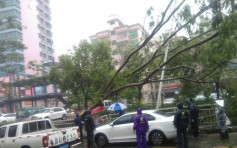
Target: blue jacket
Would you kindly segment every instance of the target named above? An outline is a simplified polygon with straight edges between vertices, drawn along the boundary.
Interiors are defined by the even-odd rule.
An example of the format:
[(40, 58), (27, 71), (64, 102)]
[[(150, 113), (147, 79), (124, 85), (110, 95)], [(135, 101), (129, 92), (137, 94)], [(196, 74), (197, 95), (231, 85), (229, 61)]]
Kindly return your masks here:
[(135, 129), (137, 134), (142, 133), (146, 133), (148, 131), (149, 127), (147, 119), (142, 113), (142, 112), (141, 108), (138, 108), (137, 110), (137, 114), (134, 119), (134, 125), (133, 129), (134, 131)]

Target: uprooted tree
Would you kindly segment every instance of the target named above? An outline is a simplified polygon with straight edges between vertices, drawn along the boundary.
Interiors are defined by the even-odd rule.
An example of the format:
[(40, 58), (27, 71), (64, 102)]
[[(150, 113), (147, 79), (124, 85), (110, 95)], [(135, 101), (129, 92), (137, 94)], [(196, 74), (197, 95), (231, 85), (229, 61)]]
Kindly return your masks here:
[[(183, 83), (183, 88), (180, 93), (185, 96), (191, 96), (204, 88), (209, 88), (208, 82), (211, 84), (215, 82), (223, 83), (223, 87), (228, 75), (223, 73), (230, 68), (230, 63), (236, 63), (232, 60), (236, 58), (237, 48), (236, 37), (237, 29), (237, 15), (236, 11), (237, 7), (235, 0), (194, 0), (190, 7), (184, 0), (170, 0), (170, 1), (166, 8), (159, 17), (158, 22), (150, 22), (154, 29), (145, 40), (139, 44), (137, 48), (130, 52), (116, 72), (112, 75), (108, 81), (100, 85), (100, 90), (96, 96), (102, 96), (102, 100), (132, 88), (136, 88), (141, 89), (146, 84), (157, 82), (160, 82), (160, 74), (162, 70), (166, 70), (166, 79), (162, 80), (163, 81), (178, 79)], [(158, 41), (157, 48), (152, 54), (149, 54), (149, 58), (146, 57), (146, 60), (138, 60), (141, 62), (133, 66), (134, 58), (143, 57), (137, 55), (144, 55), (145, 47), (149, 44), (153, 37), (157, 37), (159, 35), (163, 28), (169, 28), (171, 21), (174, 24), (170, 33), (162, 34)], [(167, 61), (163, 63), (164, 49), (169, 48)], [(196, 87), (188, 92), (186, 88), (191, 88)], [(151, 16), (151, 8), (147, 14)], [(198, 10), (192, 9), (190, 8), (193, 7), (198, 8)], [(93, 106), (92, 108), (98, 105), (99, 103)], [(180, 34), (181, 31), (186, 33)], [(162, 68), (166, 65), (166, 69)]]

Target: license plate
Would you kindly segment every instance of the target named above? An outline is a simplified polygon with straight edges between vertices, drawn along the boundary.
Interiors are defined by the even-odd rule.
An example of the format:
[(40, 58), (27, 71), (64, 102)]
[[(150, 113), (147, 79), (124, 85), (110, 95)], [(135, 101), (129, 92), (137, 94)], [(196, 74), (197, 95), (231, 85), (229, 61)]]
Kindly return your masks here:
[(65, 144), (58, 147), (59, 148), (69, 148), (69, 144)]

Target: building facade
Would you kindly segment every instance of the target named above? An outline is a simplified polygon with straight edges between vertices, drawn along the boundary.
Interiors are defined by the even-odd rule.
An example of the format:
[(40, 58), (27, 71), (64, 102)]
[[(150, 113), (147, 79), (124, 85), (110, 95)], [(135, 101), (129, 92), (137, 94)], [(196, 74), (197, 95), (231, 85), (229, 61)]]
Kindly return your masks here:
[[(6, 111), (4, 112), (15, 112), (16, 109), (20, 107), (37, 106), (41, 106), (44, 104), (54, 104), (51, 102), (57, 102), (53, 97), (48, 103), (38, 97), (35, 101), (30, 98), (32, 96), (50, 93), (55, 93), (54, 85), (43, 85), (32, 86), (32, 88), (24, 88), (24, 86), (15, 85), (16, 80), (29, 79), (37, 73), (35, 70), (28, 68), (29, 62), (34, 62), (45, 67), (40, 73), (41, 74), (47, 72), (47, 68), (46, 64), (54, 62), (54, 53), (52, 35), (51, 15), (50, 4), (50, 0), (3, 0), (4, 4), (0, 9), (0, 41), (17, 41), (21, 43), (25, 46), (25, 49), (21, 48), (10, 48), (5, 50), (0, 54), (16, 53), (24, 58), (20, 62), (8, 61), (0, 63), (0, 80), (3, 80), (4, 83), (12, 83), (11, 94), (7, 96), (7, 94), (3, 91), (7, 89), (1, 86), (0, 99), (0, 107)], [(9, 74), (8, 72), (4, 71), (4, 67), (11, 68), (14, 70), (14, 74)], [(9, 98), (7, 104), (6, 102), (9, 97), (16, 101), (11, 101), (9, 106)], [(23, 99), (22, 101), (18, 101), (17, 102), (17, 98), (21, 99), (24, 97), (29, 97)]]

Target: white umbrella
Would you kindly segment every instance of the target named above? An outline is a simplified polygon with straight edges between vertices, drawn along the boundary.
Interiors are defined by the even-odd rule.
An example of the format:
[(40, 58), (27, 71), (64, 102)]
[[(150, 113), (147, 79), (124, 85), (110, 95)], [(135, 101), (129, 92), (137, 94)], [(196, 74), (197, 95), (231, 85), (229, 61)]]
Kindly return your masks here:
[(127, 108), (127, 106), (126, 105), (122, 103), (117, 102), (115, 103), (110, 105), (107, 109), (108, 110), (114, 111), (123, 110)]

